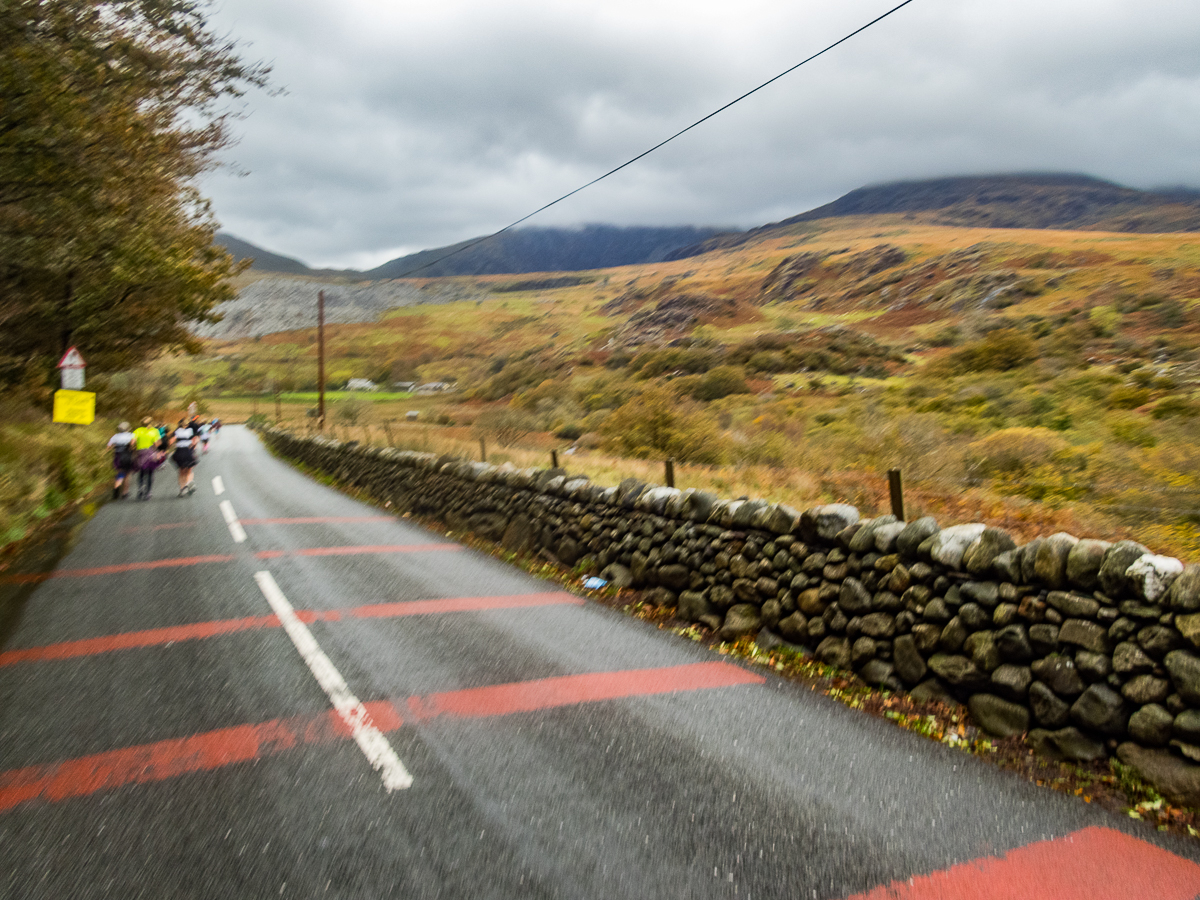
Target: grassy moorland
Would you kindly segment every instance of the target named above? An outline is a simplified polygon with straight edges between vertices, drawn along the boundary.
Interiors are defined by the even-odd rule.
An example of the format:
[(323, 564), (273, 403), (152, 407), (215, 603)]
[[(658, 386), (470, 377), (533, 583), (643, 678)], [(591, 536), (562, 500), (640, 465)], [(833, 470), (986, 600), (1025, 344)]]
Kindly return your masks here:
[[(986, 518), (1026, 536), (1056, 530), (1106, 537), (1133, 535), (1158, 551), (1200, 559), (1200, 460), (1194, 452), (1200, 429), (1200, 236), (947, 227), (919, 214), (829, 219), (764, 230), (735, 246), (671, 263), (603, 270), (582, 283), (538, 288), (531, 275), (465, 278), (491, 293), (485, 301), (393, 309), (376, 323), (332, 326), (328, 332), (328, 379), (333, 386), (348, 379), (454, 381), (455, 394), (408, 398), (362, 395), (331, 400), (331, 423), (357, 438), (478, 455), (482, 435), (493, 460), (543, 464), (549, 446), (577, 447), (568, 465), (607, 482), (630, 474), (657, 479), (665, 456), (681, 460), (679, 483), (806, 504), (841, 497), (874, 512), (886, 506), (883, 471), (902, 468), (909, 510), (955, 521)], [(315, 389), (316, 336), (311, 329), (210, 344), (201, 359), (162, 359), (152, 371), (174, 387), (177, 402), (197, 396), (224, 419), (276, 413), (301, 428), (314, 401), (291, 393)], [(394, 424), (416, 409), (423, 424)]]

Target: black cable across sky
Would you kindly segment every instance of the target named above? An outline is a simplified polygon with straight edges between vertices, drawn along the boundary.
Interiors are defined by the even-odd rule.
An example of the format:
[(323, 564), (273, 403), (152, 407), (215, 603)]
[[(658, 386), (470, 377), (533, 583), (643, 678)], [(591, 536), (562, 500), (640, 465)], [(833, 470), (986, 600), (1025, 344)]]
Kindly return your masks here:
[(431, 267), (442, 261), (507, 232), (535, 216), (628, 167), (733, 106), (856, 36), (909, 4), (915, 0), (904, 0), (902, 2), (841, 38), (766, 81), (730, 101), (644, 151), (612, 169), (492, 233), (473, 240), (456, 249), (429, 262), (392, 277), (404, 278)]

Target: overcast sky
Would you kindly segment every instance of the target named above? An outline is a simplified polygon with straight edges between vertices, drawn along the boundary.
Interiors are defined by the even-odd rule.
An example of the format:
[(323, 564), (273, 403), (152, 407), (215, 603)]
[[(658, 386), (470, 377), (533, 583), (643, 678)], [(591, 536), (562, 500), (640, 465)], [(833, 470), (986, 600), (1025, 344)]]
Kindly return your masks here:
[[(369, 267), (406, 253), (492, 232), (624, 161), (889, 9), (897, 0), (437, 0), (420, 4), (373, 0), (217, 0), (210, 22), (242, 43), (244, 58), (269, 62), (284, 96), (251, 95), (227, 168), (202, 182), (224, 230), (264, 247), (318, 265)], [(1200, 184), (1200, 2), (1182, 0), (917, 0), (889, 18), (636, 164), (530, 221), (538, 226), (594, 223), (752, 227), (802, 212), (866, 184), (945, 175), (1033, 171), (1084, 172), (1138, 188)]]

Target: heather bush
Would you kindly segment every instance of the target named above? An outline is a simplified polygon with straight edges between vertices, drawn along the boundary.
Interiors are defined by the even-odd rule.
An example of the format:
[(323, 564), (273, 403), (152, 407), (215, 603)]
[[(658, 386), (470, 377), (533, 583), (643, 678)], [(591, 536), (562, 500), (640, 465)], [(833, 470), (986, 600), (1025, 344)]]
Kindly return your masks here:
[(673, 458), (683, 462), (718, 464), (724, 461), (726, 441), (714, 422), (700, 410), (680, 401), (672, 392), (660, 387), (653, 387), (643, 392), (611, 414), (601, 427), (605, 449), (637, 458)]

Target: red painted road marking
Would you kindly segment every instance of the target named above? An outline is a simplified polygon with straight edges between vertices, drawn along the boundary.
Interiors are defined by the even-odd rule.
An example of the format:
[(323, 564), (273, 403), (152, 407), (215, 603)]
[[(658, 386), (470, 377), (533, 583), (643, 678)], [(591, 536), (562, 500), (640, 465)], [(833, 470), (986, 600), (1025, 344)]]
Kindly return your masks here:
[(1073, 900), (1193, 900), (1200, 892), (1200, 866), (1162, 849), (1115, 830), (1091, 826), (1060, 838), (1036, 843), (1012, 850), (1002, 857), (992, 857), (959, 864), (948, 869), (883, 886), (846, 900)]
[[(29, 767), (0, 773), (0, 812), (33, 800), (52, 802), (83, 796), (129, 784), (157, 782), (189, 773), (212, 770), (277, 754), (303, 744), (312, 744), (349, 738), (349, 730), (334, 710), (320, 716), (275, 720), (255, 725), (242, 725), (78, 758), (58, 763)], [(393, 704), (387, 701), (364, 704), (377, 727), (383, 731), (395, 730), (401, 723)]]
[(128, 572), (190, 566), (209, 563), (230, 562), (236, 557), (230, 555), (207, 555), (193, 557), (173, 558), (144, 562), (75, 569), (61, 569), (48, 573), (10, 576), (0, 579), (2, 583), (32, 583), (53, 579), (96, 576)]
[(411, 698), (408, 702), (409, 711), (421, 720), (442, 715), (465, 718), (496, 716), (616, 698), (766, 682), (762, 676), (725, 662), (715, 661), (672, 667), (584, 674), (455, 691)]
[[(85, 577), (155, 569), (181, 567), (207, 563), (230, 562), (236, 558), (232, 555), (210, 555), (204, 556), (177, 558), (77, 569), (62, 569), (49, 573), (6, 576), (0, 579), (0, 583), (13, 584), (36, 583), (51, 579)], [(433, 551), (456, 551), (464, 549), (461, 545), (447, 542), (407, 545), (380, 545), (346, 546), (260, 551), (254, 555), (259, 559), (270, 559), (290, 557), (429, 552)]]
[[(349, 731), (334, 711), (319, 716), (275, 720), (255, 725), (244, 725), (47, 764), (0, 772), (0, 812), (31, 801), (56, 802), (126, 785), (160, 781), (193, 772), (207, 771), (276, 754), (304, 744), (318, 744), (335, 738), (350, 739)], [(716, 661), (672, 667), (570, 676), (409, 698), (405, 701), (379, 701), (363, 704), (377, 728), (384, 733), (398, 729), (402, 723), (397, 710), (406, 704), (423, 718), (432, 716), (485, 717), (604, 700), (765, 682), (763, 677), (726, 662)]]
[(137, 648), (211, 637), (243, 631), (279, 626), (278, 618), (272, 615), (268, 616), (222, 620), (145, 630), (58, 643), (46, 646), (12, 650), (0, 653), (0, 667), (24, 662), (61, 659), (100, 654), (117, 650)]
[(559, 591), (510, 596), (489, 596), (420, 600), (359, 606), (345, 611), (346, 615), (357, 618), (389, 617), (437, 613), (443, 613), (531, 607), (550, 605), (568, 604), (583, 605), (585, 599)]
[(242, 525), (295, 524), (328, 524), (385, 521), (397, 521), (394, 516), (382, 516), (316, 517), (269, 518), (241, 519)]
[[(219, 620), (103, 636), (59, 643), (38, 647), (15, 649), (0, 653), (0, 667), (27, 662), (64, 659), (99, 654), (119, 650), (163, 645), (167, 643), (206, 638), (248, 630), (279, 627), (280, 623), (274, 615), (236, 619)], [(521, 608), (564, 604), (583, 605), (584, 600), (568, 593), (556, 591), (519, 595), (433, 599), (379, 604), (327, 611), (298, 611), (297, 616), (306, 624), (321, 621), (340, 621), (346, 618), (386, 618), (416, 615)]]

